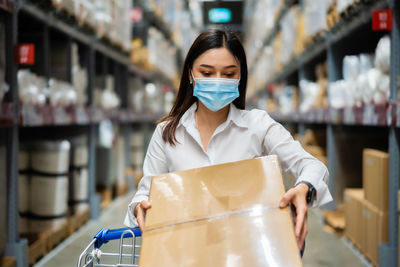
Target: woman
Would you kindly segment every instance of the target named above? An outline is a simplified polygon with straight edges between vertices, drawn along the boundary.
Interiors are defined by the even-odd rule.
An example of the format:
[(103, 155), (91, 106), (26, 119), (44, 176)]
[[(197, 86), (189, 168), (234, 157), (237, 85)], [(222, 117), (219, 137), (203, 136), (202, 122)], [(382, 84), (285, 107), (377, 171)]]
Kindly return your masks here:
[(295, 233), (299, 248), (303, 248), (304, 241), (307, 233), (307, 203), (312, 206), (318, 206), (330, 202), (332, 198), (327, 187), (329, 176), (327, 169), (322, 163), (303, 150), (300, 144), (294, 140), (288, 132), (265, 112), (260, 110), (245, 111), (245, 101), (247, 77), (248, 73), (245, 52), (237, 36), (231, 32), (219, 30), (210, 30), (203, 33), (195, 40), (186, 57), (177, 97), (169, 115), (160, 120), (150, 142), (143, 166), (144, 177), (140, 181), (137, 192), (128, 208), (125, 224), (131, 227), (139, 226), (142, 231), (146, 212), (152, 206), (148, 201), (151, 177), (158, 174), (253, 158), (271, 154), (277, 155), (284, 170), (292, 173), (297, 179), (295, 186), (286, 192), (280, 204), (281, 209), (291, 204), (294, 210)]

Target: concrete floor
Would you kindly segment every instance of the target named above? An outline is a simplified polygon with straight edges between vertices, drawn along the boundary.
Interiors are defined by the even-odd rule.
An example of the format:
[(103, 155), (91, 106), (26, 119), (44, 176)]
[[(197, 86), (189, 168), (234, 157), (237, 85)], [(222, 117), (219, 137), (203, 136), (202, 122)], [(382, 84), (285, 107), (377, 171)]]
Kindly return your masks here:
[[(304, 266), (322, 266), (327, 267), (332, 266), (350, 266), (354, 267), (363, 266), (369, 266), (369, 265), (351, 246), (344, 238), (340, 238), (323, 230), (323, 224), (320, 209), (309, 210), (309, 232), (306, 243), (307, 245), (305, 254), (303, 260)], [(122, 223), (126, 210), (127, 203), (130, 201), (131, 195), (129, 194), (116, 200), (104, 211), (99, 219), (88, 223), (76, 233), (63, 242), (54, 250), (40, 261), (35, 267), (65, 267), (76, 266), (78, 258), (80, 253), (91, 240), (94, 235), (101, 227), (106, 226), (110, 228), (118, 228), (123, 227)], [(108, 251), (117, 251), (116, 241), (112, 244), (108, 245)], [(108, 263), (117, 263), (116, 259)]]

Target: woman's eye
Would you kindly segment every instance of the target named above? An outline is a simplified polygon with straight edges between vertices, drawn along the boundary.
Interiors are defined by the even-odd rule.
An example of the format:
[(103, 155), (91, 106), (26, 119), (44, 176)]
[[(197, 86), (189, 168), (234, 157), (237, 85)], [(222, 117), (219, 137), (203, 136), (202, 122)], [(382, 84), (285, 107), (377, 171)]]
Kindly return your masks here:
[(207, 77), (211, 76), (211, 73), (207, 72), (202, 72), (202, 75)]
[(225, 75), (225, 76), (230, 78), (234, 76), (236, 74), (234, 73), (228, 73), (226, 74)]

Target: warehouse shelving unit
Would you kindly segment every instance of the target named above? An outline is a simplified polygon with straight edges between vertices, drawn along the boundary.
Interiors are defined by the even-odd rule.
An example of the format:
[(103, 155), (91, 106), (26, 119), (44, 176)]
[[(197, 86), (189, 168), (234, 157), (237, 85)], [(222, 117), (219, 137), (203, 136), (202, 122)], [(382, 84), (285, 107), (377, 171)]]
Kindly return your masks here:
[[(28, 266), (28, 245), (25, 239), (20, 239), (18, 229), (18, 153), (21, 136), (38, 135), (67, 135), (75, 132), (84, 133), (88, 139), (89, 163), (89, 199), (91, 218), (97, 218), (100, 214), (100, 197), (96, 192), (96, 178), (95, 169), (97, 134), (99, 122), (107, 119), (119, 124), (121, 135), (129, 145), (131, 130), (136, 129), (142, 130), (149, 135), (156, 120), (160, 118), (165, 114), (134, 113), (128, 106), (128, 81), (131, 76), (136, 76), (147, 82), (156, 81), (172, 86), (172, 82), (157, 71), (146, 71), (136, 66), (130, 64), (129, 53), (123, 51), (107, 40), (100, 38), (89, 28), (80, 24), (65, 13), (56, 9), (47, 1), (13, 0), (6, 6), (1, 0), (0, 10), (3, 21), (6, 25), (6, 82), (10, 85), (10, 89), (0, 106), (0, 131), (1, 143), (6, 145), (7, 157), (7, 243), (4, 255), (16, 258), (18, 267)], [(35, 43), (37, 64), (33, 67), (35, 72), (48, 79), (55, 75), (60, 79), (71, 82), (71, 47), (73, 41), (78, 44), (79, 53), (82, 58), (81, 63), (88, 71), (87, 104), (83, 106), (55, 107), (48, 104), (38, 106), (19, 103), (17, 71), (19, 67), (14, 63), (13, 52), (13, 47), (22, 42)], [(114, 76), (114, 87), (121, 100), (121, 107), (113, 110), (104, 110), (94, 105), (94, 91), (97, 81), (96, 77), (104, 74), (110, 74)], [(66, 55), (63, 60), (64, 70), (53, 71), (52, 67), (51, 54), (52, 45), (57, 45), (57, 49), (63, 49)], [(125, 161), (130, 164), (130, 153), (125, 153)], [(163, 25), (162, 32), (169, 32), (160, 21), (155, 26)], [(132, 179), (128, 179), (132, 191), (134, 187)], [(152, 16), (153, 21), (158, 21), (158, 17)], [(57, 38), (57, 44), (51, 43)]]
[[(394, 27), (391, 34), (390, 99), (388, 105), (366, 105), (359, 107), (336, 109), (331, 108), (310, 110), (306, 112), (283, 114), (276, 112), (269, 114), (276, 120), (288, 125), (296, 127), (301, 135), (307, 127), (325, 127), (327, 138), (327, 153), (330, 176), (330, 189), (335, 199), (341, 202), (341, 193), (345, 187), (360, 187), (361, 163), (351, 158), (357, 154), (361, 157), (362, 148), (368, 146), (380, 149), (389, 150), (389, 186), (388, 190), (389, 210), (389, 241), (379, 246), (379, 266), (398, 266), (398, 195), (400, 175), (400, 106), (397, 91), (399, 87), (400, 73), (400, 2), (392, 0), (369, 1), (365, 0), (358, 3), (330, 29), (320, 34), (315, 38), (313, 43), (309, 44), (302, 53), (291, 60), (277, 73), (268, 81), (266, 85), (282, 82), (288, 85), (293, 85), (303, 78), (313, 80), (312, 73), (316, 63), (327, 61), (329, 83), (341, 79), (343, 57), (347, 54), (367, 52), (371, 52), (382, 33), (367, 33), (370, 28), (372, 14), (373, 10), (389, 8), (393, 10), (394, 20)], [(275, 38), (281, 15), (280, 13), (273, 29), (264, 42), (265, 46), (270, 45)], [(286, 7), (282, 8), (280, 12), (285, 12), (295, 3), (286, 0)], [(255, 94), (257, 98), (265, 94), (265, 90), (261, 89)], [(326, 208), (331, 209), (337, 208), (335, 204), (326, 206)], [(360, 39), (360, 35), (368, 40)], [(354, 179), (354, 175), (358, 175), (358, 179)], [(362, 44), (357, 40), (364, 40)], [(363, 46), (363, 50), (356, 50)], [(346, 145), (347, 149), (342, 146)]]

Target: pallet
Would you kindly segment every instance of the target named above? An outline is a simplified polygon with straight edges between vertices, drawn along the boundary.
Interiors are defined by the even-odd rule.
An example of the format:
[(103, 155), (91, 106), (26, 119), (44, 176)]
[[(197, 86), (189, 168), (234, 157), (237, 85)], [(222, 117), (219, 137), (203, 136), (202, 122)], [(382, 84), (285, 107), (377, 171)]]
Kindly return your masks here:
[(90, 209), (88, 205), (87, 209), (81, 211), (76, 213), (68, 218), (68, 234), (71, 235), (84, 225), (85, 223), (89, 221), (90, 217)]
[(339, 235), (342, 235), (344, 231), (345, 227), (345, 219), (344, 212), (340, 209), (336, 209), (338, 210), (328, 211), (324, 211), (323, 214), (324, 219), (327, 225), (332, 228), (335, 233)]
[(347, 8), (343, 10), (340, 14), (341, 17), (346, 16), (351, 13), (355, 6), (356, 7), (359, 3), (360, 5), (361, 0), (354, 0)]
[(128, 192), (129, 186), (129, 182), (127, 181), (125, 181), (121, 184), (116, 183), (114, 187), (115, 195), (117, 197), (121, 196)]
[(14, 267), (18, 266), (16, 264), (16, 259), (11, 257), (3, 257), (1, 260), (1, 262), (0, 266), (3, 267)]
[(100, 193), (101, 198), (101, 202), (100, 207), (102, 210), (104, 209), (110, 205), (112, 201), (112, 190), (107, 188), (99, 190), (98, 191), (99, 195)]
[(68, 229), (68, 221), (66, 221), (65, 224), (60, 227), (60, 228), (53, 230), (50, 231), (50, 235), (49, 235), (47, 243), (47, 247), (48, 251), (50, 251), (64, 240), (70, 235)]
[(44, 233), (29, 233), (21, 234), (21, 238), (26, 238), (28, 241), (28, 256), (29, 264), (32, 265), (36, 263), (43, 257), (47, 254), (48, 250), (47, 244), (49, 235), (51, 233), (47, 232), (42, 232)]

